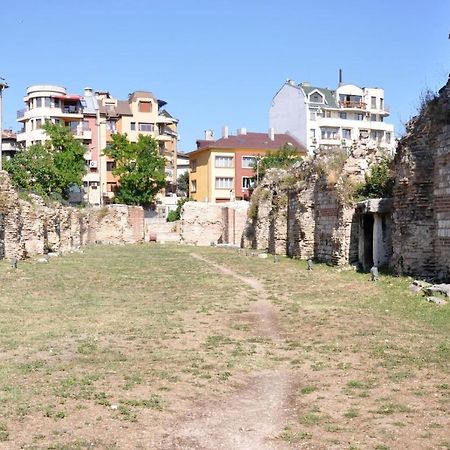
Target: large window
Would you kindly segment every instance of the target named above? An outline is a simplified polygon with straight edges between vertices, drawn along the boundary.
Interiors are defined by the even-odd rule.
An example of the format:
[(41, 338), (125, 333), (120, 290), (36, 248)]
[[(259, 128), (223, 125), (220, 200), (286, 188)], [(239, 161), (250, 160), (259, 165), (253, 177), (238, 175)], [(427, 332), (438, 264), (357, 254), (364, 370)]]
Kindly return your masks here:
[(242, 167), (245, 168), (253, 168), (255, 165), (256, 161), (256, 157), (254, 156), (243, 156), (242, 159)]
[(45, 97), (44, 100), (44, 106), (49, 108), (50, 106), (51, 108), (51, 101), (50, 97)]
[(345, 139), (351, 139), (351, 129), (342, 129), (342, 138)]
[(139, 131), (149, 132), (153, 132), (154, 130), (154, 124), (152, 123), (141, 123), (143, 122), (139, 123)]
[(234, 187), (233, 184), (233, 178), (231, 177), (216, 177), (215, 182), (215, 188), (218, 189), (231, 189)]
[(376, 98), (375, 96), (371, 96), (371, 109), (376, 109)]
[(35, 102), (36, 108), (42, 107), (43, 102), (43, 98), (39, 97), (35, 99)]
[(321, 128), (321, 138), (323, 139), (327, 139), (336, 140), (339, 138), (338, 133), (338, 129), (334, 128)]
[(391, 132), (386, 132), (385, 139), (386, 139), (386, 143), (389, 144), (391, 143)]
[(220, 156), (220, 155), (215, 157), (215, 167), (218, 168), (232, 168), (233, 166), (233, 156)]
[(345, 112), (339, 112), (339, 118), (342, 119), (347, 119), (347, 113)]
[(135, 131), (136, 129), (136, 122), (131, 122), (130, 125), (130, 129), (131, 131)]

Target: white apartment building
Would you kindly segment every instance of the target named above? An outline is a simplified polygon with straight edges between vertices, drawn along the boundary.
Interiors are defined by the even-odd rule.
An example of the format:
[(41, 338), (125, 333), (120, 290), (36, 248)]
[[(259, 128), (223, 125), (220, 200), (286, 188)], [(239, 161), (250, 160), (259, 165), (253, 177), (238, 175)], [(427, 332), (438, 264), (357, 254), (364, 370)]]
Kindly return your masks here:
[(341, 83), (336, 90), (312, 86), (308, 83), (295, 84), (293, 80), (288, 80), (281, 88), (273, 98), (269, 112), (269, 126), (274, 129), (276, 133), (289, 133), (307, 147), (309, 153), (313, 153), (319, 149), (332, 150), (338, 147), (349, 147), (354, 143), (360, 141), (371, 143), (384, 148), (393, 153), (395, 149), (394, 126), (384, 121), (391, 114), (384, 100), (384, 90), (379, 88), (361, 88), (354, 85)]

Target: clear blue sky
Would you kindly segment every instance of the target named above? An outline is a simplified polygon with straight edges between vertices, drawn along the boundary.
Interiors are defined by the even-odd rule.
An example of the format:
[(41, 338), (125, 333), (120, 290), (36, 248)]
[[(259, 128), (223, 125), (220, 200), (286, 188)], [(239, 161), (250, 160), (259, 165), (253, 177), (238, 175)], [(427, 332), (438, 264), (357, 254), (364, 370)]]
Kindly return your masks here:
[(329, 0), (317, 1), (283, 0), (178, 0), (167, 1), (139, 0), (18, 1), (2, 0), (0, 18), (0, 74), (12, 86), (4, 94), (4, 126), (19, 129), (15, 111), (22, 108), (26, 87), (33, 84), (55, 84), (65, 86), (69, 92), (81, 93), (85, 86), (108, 91), (117, 98), (125, 98), (133, 90), (150, 90), (159, 98), (168, 102), (167, 110), (179, 119), (180, 151), (191, 151), (205, 129), (213, 129), (218, 137), (223, 124), (229, 125), (231, 132), (243, 126), (252, 131), (266, 131), (268, 127), (268, 111), (271, 99), (287, 78), (333, 89), (337, 85), (339, 68), (343, 68), (344, 82), (364, 86), (385, 88), (385, 102), (391, 109), (391, 120), (400, 134), (403, 124), (415, 113), (421, 94), (427, 89), (436, 90), (446, 83), (450, 69), (450, 0)]

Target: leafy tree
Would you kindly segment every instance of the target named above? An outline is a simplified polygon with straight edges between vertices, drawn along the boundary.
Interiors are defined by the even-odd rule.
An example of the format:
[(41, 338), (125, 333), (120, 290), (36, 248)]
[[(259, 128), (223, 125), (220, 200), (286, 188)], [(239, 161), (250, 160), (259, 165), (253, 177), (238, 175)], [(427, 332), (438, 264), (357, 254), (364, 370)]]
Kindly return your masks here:
[(187, 196), (189, 196), (189, 175), (188, 171), (184, 172), (185, 173), (180, 174), (177, 180), (177, 185), (178, 191), (186, 193)]
[(150, 136), (139, 135), (138, 142), (134, 143), (129, 141), (126, 134), (122, 134), (118, 133), (113, 135), (111, 144), (104, 149), (104, 154), (115, 160), (116, 166), (112, 173), (120, 178), (120, 184), (114, 200), (118, 203), (147, 206), (153, 202), (156, 194), (165, 186), (165, 158), (159, 154), (157, 142)]
[(370, 173), (365, 175), (365, 183), (356, 188), (355, 197), (360, 199), (369, 198), (377, 198), (390, 197), (393, 195), (394, 179), (391, 170), (391, 159), (386, 158), (379, 163), (372, 166)]
[(53, 196), (68, 199), (71, 186), (80, 186), (85, 172), (85, 163), (84, 158), (85, 148), (83, 144), (74, 138), (67, 127), (61, 124), (46, 123), (43, 127), (49, 138), (43, 145), (37, 144), (17, 153), (14, 158), (5, 162), (5, 170), (9, 172), (14, 185), (18, 188), (37, 193), (45, 197)]
[(286, 168), (291, 166), (297, 162), (302, 161), (302, 156), (298, 152), (296, 148), (290, 145), (286, 144), (274, 152), (270, 152), (265, 156), (261, 158), (257, 159), (254, 165), (254, 169), (257, 175), (260, 180), (264, 177), (267, 171), (272, 168)]

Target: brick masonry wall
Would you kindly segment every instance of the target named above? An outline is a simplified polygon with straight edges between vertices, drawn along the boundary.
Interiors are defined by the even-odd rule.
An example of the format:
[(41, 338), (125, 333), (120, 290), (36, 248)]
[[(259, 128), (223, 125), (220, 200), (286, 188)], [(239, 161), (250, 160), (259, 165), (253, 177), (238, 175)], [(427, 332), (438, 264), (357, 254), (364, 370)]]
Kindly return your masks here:
[(407, 127), (407, 134), (399, 143), (395, 160), (396, 182), (394, 193), (394, 209), (393, 262), (396, 271), (400, 273), (450, 280), (450, 81), (440, 92), (439, 97), (424, 108), (421, 114), (410, 121)]

